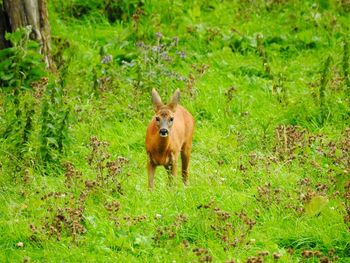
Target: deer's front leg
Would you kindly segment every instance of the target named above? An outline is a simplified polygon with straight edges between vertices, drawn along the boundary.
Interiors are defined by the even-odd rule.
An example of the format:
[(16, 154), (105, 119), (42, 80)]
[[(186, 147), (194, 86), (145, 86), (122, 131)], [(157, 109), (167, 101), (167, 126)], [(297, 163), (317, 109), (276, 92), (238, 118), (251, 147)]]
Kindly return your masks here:
[(156, 166), (151, 160), (152, 159), (148, 158), (147, 168), (148, 176), (148, 190), (152, 191), (154, 186), (154, 177)]
[(172, 154), (169, 157), (169, 161), (167, 165), (165, 165), (166, 170), (167, 170), (169, 182), (170, 186), (173, 183), (174, 179), (177, 175), (177, 166), (178, 154), (174, 153), (170, 153)]

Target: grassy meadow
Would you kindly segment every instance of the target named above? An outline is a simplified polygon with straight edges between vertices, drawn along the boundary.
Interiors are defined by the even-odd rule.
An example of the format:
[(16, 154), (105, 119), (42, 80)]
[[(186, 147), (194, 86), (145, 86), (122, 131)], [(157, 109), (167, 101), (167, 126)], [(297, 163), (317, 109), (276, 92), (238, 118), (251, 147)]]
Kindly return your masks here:
[[(48, 4), (51, 33), (52, 56), (57, 69), (48, 73), (36, 51), (37, 45), (28, 40), (26, 31), (10, 34), (15, 47), (8, 51), (0, 51), (0, 136), (0, 262), (350, 262), (350, 77), (349, 73), (350, 5), (348, 1), (332, 0), (308, 1), (289, 0), (249, 1), (191, 0), (68, 1), (50, 0)], [(189, 173), (189, 186), (183, 186), (180, 174), (169, 187), (165, 168), (157, 167), (154, 192), (147, 191), (146, 155), (144, 145), (146, 127), (154, 114), (150, 94), (155, 87), (165, 102), (178, 87), (181, 91), (181, 102), (194, 116), (196, 123)]]

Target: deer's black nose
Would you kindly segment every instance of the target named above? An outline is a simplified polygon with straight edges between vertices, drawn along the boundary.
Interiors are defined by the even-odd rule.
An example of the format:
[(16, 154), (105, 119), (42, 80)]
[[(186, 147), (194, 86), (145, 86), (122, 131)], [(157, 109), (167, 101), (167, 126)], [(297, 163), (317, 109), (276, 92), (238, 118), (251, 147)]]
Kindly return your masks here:
[(164, 128), (160, 129), (159, 132), (160, 136), (165, 137), (168, 135), (168, 130)]

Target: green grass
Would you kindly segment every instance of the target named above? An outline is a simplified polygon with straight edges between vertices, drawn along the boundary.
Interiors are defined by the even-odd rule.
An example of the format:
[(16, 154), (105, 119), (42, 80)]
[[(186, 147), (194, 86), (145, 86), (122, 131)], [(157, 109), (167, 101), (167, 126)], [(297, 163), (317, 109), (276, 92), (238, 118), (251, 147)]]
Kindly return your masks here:
[[(305, 251), (320, 252), (330, 260), (337, 262), (350, 262), (349, 185), (349, 131), (349, 90), (342, 72), (343, 49), (341, 45), (349, 36), (350, 18), (339, 1), (242, 1), (146, 1), (141, 8), (144, 12), (138, 23), (131, 19), (109, 23), (98, 9), (77, 19), (62, 15), (61, 0), (50, 1), (50, 22), (53, 37), (69, 43), (63, 47), (53, 41), (53, 52), (60, 51), (66, 67), (63, 102), (70, 107), (68, 140), (56, 163), (43, 166), (36, 153), (39, 145), (35, 132), (26, 146), (24, 157), (19, 160), (11, 150), (11, 142), (2, 138), (0, 148), (0, 262), (7, 262), (194, 262), (203, 261), (224, 262), (250, 262), (263, 251), (268, 251), (263, 262), (274, 262), (276, 256), (280, 262), (319, 262), (320, 256), (305, 257)], [(178, 175), (173, 186), (168, 186), (165, 168), (157, 167), (154, 192), (147, 191), (146, 157), (144, 142), (146, 127), (153, 114), (150, 91), (155, 86), (165, 101), (177, 87), (181, 90), (181, 103), (195, 116), (196, 124), (190, 167), (189, 187), (184, 187)], [(86, 158), (91, 154), (90, 140), (92, 136), (108, 143), (109, 161), (121, 156), (128, 159), (118, 174), (111, 177), (121, 183), (122, 195), (114, 182), (89, 188), (86, 181), (95, 181), (98, 173), (94, 167), (106, 163), (94, 160), (90, 166)], [(173, 58), (172, 62), (156, 58), (155, 54), (135, 47), (140, 40), (149, 45), (157, 45), (156, 32), (162, 32), (166, 52)], [(328, 56), (332, 57), (329, 80), (325, 88), (325, 108), (320, 107), (319, 90), (324, 64)], [(256, 43), (256, 35), (260, 33), (273, 78), (267, 77)], [(72, 183), (66, 183), (67, 173), (59, 164), (70, 162), (81, 175), (74, 173)], [(167, 75), (165, 69), (186, 78), (191, 74), (195, 78), (193, 84)], [(114, 57), (110, 64), (101, 64), (101, 58), (108, 53)], [(277, 136), (277, 127), (298, 127)], [(180, 38), (176, 47), (169, 47), (174, 36)], [(134, 67), (124, 67), (122, 60), (135, 63)], [(179, 58), (175, 51), (184, 51), (187, 57)], [(114, 202), (119, 202), (119, 208), (108, 208)], [(207, 65), (202, 75), (197, 71)], [(146, 52), (151, 62), (144, 61)], [(76, 230), (81, 225), (85, 231)]]

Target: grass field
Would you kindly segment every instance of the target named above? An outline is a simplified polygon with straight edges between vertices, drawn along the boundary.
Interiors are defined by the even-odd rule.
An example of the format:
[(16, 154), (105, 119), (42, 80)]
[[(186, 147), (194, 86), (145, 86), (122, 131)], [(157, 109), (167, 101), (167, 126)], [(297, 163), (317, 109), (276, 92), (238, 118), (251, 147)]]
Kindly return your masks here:
[[(350, 262), (350, 128), (349, 123), (350, 85), (349, 66), (350, 6), (348, 1), (194, 1), (167, 0), (163, 1), (67, 1), (51, 0), (49, 6), (53, 54), (58, 72), (46, 74), (47, 81), (36, 81), (23, 88), (19, 95), (3, 87), (0, 97), (0, 134), (0, 262), (318, 262)], [(190, 166), (189, 187), (183, 187), (180, 174), (169, 187), (165, 168), (157, 168), (154, 192), (147, 191), (146, 155), (144, 145), (146, 127), (153, 115), (150, 91), (155, 87), (164, 100), (168, 100), (176, 88), (181, 89), (181, 102), (194, 116), (196, 123)], [(35, 73), (32, 66), (26, 76)], [(22, 116), (14, 125), (15, 116)], [(16, 63), (25, 64), (24, 60), (18, 59)]]

